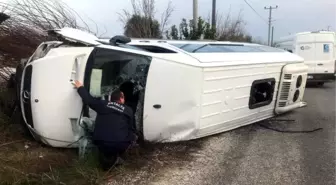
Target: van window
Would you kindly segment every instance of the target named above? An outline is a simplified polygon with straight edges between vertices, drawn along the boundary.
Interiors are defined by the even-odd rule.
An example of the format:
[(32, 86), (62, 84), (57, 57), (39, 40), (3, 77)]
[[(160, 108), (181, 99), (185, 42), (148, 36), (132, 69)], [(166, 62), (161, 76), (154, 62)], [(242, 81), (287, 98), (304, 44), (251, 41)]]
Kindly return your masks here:
[(182, 45), (178, 44), (170, 44), (172, 45), (188, 52), (193, 53), (204, 53), (202, 52), (212, 53), (225, 52), (223, 53), (232, 52), (283, 52), (285, 51), (276, 48), (268, 47), (270, 46), (254, 45), (234, 44), (186, 44)]
[(146, 81), (151, 60), (151, 57), (134, 54), (125, 52), (117, 51), (106, 49), (97, 49), (95, 54), (93, 57), (92, 66), (90, 70), (90, 81), (89, 79), (90, 92), (97, 97), (101, 97), (108, 94), (117, 89), (124, 83), (128, 81), (131, 81), (141, 86), (145, 86)]
[(251, 91), (250, 93), (249, 108), (252, 109), (253, 109), (268, 105), (272, 102), (273, 98), (274, 91), (275, 85), (275, 79), (273, 78), (269, 79), (267, 79), (257, 80), (252, 83)]
[(91, 95), (96, 97), (100, 97), (102, 93), (101, 92), (102, 76), (102, 74), (103, 70), (101, 69), (92, 69), (90, 83), (90, 93)]
[(233, 52), (233, 51), (229, 49), (224, 47), (220, 47), (219, 45), (204, 45), (204, 46), (197, 49), (192, 52), (196, 52), (198, 53), (205, 52), (212, 53), (219, 52)]
[(205, 44), (186, 44), (179, 47), (179, 48), (188, 52), (194, 52), (208, 45)]
[(250, 46), (253, 47), (257, 48), (265, 52), (286, 52), (283, 50), (278, 48), (267, 46), (262, 45), (259, 45), (255, 46)]
[(132, 46), (143, 49), (144, 50), (148, 52), (157, 53), (178, 53), (176, 52), (162, 47), (150, 45), (132, 45)]
[(124, 44), (118, 44), (118, 47), (124, 48), (133, 49), (141, 51), (146, 51), (138, 47), (132, 45)]
[(219, 48), (222, 48), (224, 50), (230, 50), (232, 52), (262, 52), (264, 51), (256, 47), (247, 46), (245, 45), (231, 45), (227, 44), (223, 45), (222, 44), (220, 45), (217, 44), (213, 45)]

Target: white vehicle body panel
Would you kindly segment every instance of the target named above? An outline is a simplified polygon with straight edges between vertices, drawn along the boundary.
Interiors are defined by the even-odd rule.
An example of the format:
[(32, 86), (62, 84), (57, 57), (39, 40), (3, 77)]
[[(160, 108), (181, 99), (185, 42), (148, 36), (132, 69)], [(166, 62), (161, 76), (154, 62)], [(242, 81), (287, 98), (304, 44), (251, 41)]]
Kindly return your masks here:
[[(176, 141), (194, 139), (233, 129), (275, 116), (275, 112), (280, 114), (300, 107), (302, 101), (285, 105), (292, 108), (282, 107), (277, 107), (277, 99), (279, 83), (282, 74), (281, 70), (286, 63), (257, 64), (214, 67), (200, 67), (184, 66), (180, 64), (171, 64), (166, 61), (160, 60), (151, 62), (151, 72), (147, 83), (146, 98), (144, 113), (144, 135), (147, 140), (152, 141)], [(276, 80), (274, 97), (272, 103), (266, 106), (251, 110), (248, 105), (249, 101), (252, 82), (257, 79), (264, 79), (266, 78), (273, 78)], [(306, 79), (308, 67), (301, 63), (296, 64), (289, 64), (296, 66), (292, 74), (303, 75)], [(154, 109), (152, 105), (157, 102), (163, 106), (161, 111)], [(288, 99), (294, 97), (291, 92)], [(162, 78), (162, 76), (169, 76), (169, 78)], [(300, 100), (302, 100), (303, 92), (300, 96)], [(304, 85), (300, 87), (305, 89), (305, 80)], [(156, 80), (160, 77), (160, 83)], [(294, 78), (289, 81), (296, 81)], [(161, 87), (160, 84), (166, 84)], [(174, 71), (173, 75), (170, 71)]]
[[(44, 57), (33, 62), (33, 68), (30, 98), (29, 100), (31, 104), (33, 127), (28, 124), (28, 127), (35, 132), (35, 137), (39, 140), (43, 140), (52, 146), (64, 146), (77, 140), (82, 137), (72, 130), (77, 128), (72, 126), (77, 124), (83, 106), (81, 98), (79, 97), (70, 80), (71, 80), (75, 71), (77, 75), (74, 80), (76, 79), (82, 81), (83, 79), (86, 62), (93, 48), (89, 47), (87, 48), (60, 48), (52, 50)], [(77, 69), (73, 68), (76, 60), (76, 58), (79, 64)], [(23, 101), (21, 102), (21, 108), (25, 109)], [(23, 112), (23, 116), (26, 122), (27, 122), (24, 110)], [(24, 96), (24, 91), (20, 93)]]
[(88, 45), (98, 45), (102, 44), (98, 42), (99, 38), (94, 35), (77, 29), (71, 28), (61, 28), (63, 29), (58, 29), (52, 30), (52, 31), (66, 39), (70, 41), (79, 42)]
[[(83, 105), (79, 96), (71, 84), (71, 80), (84, 80), (87, 64), (91, 55), (95, 49), (103, 48), (109, 50), (141, 55), (152, 57), (146, 84), (143, 112), (143, 132), (145, 140), (153, 142), (170, 142), (194, 139), (233, 129), (245, 125), (257, 122), (300, 107), (305, 87), (304, 79), (300, 88), (301, 93), (297, 102), (292, 101), (294, 91), (284, 91), (282, 84), (287, 81), (294, 85), (299, 74), (306, 80), (308, 67), (304, 65), (302, 57), (286, 52), (248, 53), (244, 52), (238, 53), (188, 53), (166, 43), (154, 42), (150, 44), (174, 50), (178, 53), (167, 54), (155, 53), (100, 44), (94, 47), (61, 47), (52, 49), (43, 57), (29, 63), (25, 69), (32, 65), (31, 90), (29, 100), (31, 105), (32, 121), (32, 126), (26, 118), (25, 111), (27, 105), (24, 98), (21, 102), (21, 106), (24, 118), (31, 131), (43, 142), (54, 147), (73, 147), (77, 145), (68, 145), (80, 139), (83, 133), (78, 126), (81, 117)], [(270, 103), (259, 108), (249, 109), (249, 102), (252, 84), (257, 80), (274, 79), (274, 93)], [(25, 76), (24, 72), (21, 88), (21, 94), (25, 98)], [(279, 99), (285, 92), (287, 99)], [(154, 108), (154, 105), (161, 105), (160, 109)], [(293, 85), (290, 90), (296, 90)], [(291, 79), (287, 78), (290, 73)], [(84, 43), (89, 43), (86, 39)]]

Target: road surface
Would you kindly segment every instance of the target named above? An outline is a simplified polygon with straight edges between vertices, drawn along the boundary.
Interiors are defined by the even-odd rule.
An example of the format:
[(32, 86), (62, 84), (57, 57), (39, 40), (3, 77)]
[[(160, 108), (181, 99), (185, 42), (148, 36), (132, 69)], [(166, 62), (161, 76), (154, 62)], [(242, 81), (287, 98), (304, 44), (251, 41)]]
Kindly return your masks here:
[(202, 185), (206, 184), (213, 185), (283, 185), (335, 185), (335, 83), (329, 83), (322, 87), (312, 87), (307, 89), (304, 98), (308, 106), (281, 117), (281, 119), (294, 120), (296, 121), (286, 121), (268, 122), (267, 125), (276, 128), (290, 130), (309, 130), (321, 127), (324, 129), (313, 133), (281, 133), (266, 129), (256, 124), (251, 125), (204, 139), (201, 149), (197, 152), (189, 154), (191, 159), (178, 165), (171, 167), (167, 167), (154, 170), (156, 174), (155, 178), (145, 179), (136, 182), (136, 184), (154, 184), (165, 185), (171, 184)]

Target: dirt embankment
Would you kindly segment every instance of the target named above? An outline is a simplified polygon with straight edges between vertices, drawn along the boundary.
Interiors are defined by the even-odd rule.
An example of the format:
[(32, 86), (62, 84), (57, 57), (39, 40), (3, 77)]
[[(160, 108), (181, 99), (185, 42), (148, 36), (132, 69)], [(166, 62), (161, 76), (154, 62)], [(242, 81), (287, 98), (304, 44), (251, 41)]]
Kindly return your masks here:
[(27, 135), (19, 124), (9, 124), (10, 120), (4, 116), (0, 116), (5, 118), (0, 120), (0, 184), (72, 184), (76, 185), (99, 184), (142, 184), (156, 178), (160, 171), (164, 171), (165, 168), (178, 167), (183, 165), (188, 161), (192, 160), (194, 152), (199, 150), (202, 145), (202, 141), (194, 141), (171, 144), (146, 144), (145, 146), (132, 149), (127, 153), (125, 164), (106, 173), (100, 170), (99, 164), (97, 163), (96, 152), (94, 149), (82, 160), (78, 160), (77, 150), (73, 149), (61, 149), (48, 147), (36, 142)]

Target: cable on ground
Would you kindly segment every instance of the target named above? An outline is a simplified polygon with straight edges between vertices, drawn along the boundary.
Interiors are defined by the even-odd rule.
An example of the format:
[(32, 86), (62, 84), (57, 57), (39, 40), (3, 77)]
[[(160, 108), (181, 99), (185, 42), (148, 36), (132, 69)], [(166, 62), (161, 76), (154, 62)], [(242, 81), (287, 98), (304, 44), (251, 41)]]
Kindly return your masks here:
[(311, 130), (296, 130), (298, 131), (292, 130), (282, 130), (275, 128), (270, 127), (263, 124), (258, 124), (260, 127), (270, 130), (283, 133), (312, 133), (318, 131), (323, 130), (323, 128), (318, 128)]

